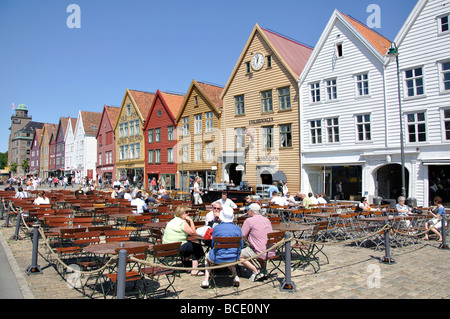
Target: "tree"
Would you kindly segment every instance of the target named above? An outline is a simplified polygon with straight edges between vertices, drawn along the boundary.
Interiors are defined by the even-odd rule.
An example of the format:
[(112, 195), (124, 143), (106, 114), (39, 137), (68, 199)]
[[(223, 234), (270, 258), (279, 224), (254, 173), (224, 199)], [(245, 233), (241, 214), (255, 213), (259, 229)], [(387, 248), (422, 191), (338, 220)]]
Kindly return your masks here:
[(17, 171), (18, 164), (16, 163), (11, 163), (10, 165), (10, 169), (12, 173), (16, 173)]
[(26, 174), (30, 166), (28, 160), (24, 159), (21, 165), (22, 168), (26, 176)]

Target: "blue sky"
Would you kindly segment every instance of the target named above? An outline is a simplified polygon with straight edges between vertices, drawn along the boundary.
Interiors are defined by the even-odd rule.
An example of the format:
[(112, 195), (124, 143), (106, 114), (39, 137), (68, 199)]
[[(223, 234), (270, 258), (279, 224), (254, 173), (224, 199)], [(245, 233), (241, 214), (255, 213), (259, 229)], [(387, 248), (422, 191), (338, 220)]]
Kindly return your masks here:
[[(239, 0), (193, 0), (189, 1), (117, 0), (0, 0), (0, 104), (3, 115), (0, 119), (0, 152), (7, 152), (12, 105), (26, 104), (34, 121), (58, 123), (60, 117), (76, 117), (79, 110), (102, 112), (104, 105), (120, 106), (126, 88), (152, 92), (159, 90), (185, 93), (193, 79), (225, 85), (250, 34), (256, 23), (311, 46), (315, 45), (335, 8), (365, 23), (371, 14), (367, 9), (371, 3), (380, 7), (381, 28), (375, 30), (389, 39), (393, 40), (407, 18), (417, 1), (413, 0), (317, 0), (313, 1), (297, 0), (261, 1)], [(66, 21), (74, 11), (66, 12), (71, 3), (80, 7), (80, 28), (69, 28)]]

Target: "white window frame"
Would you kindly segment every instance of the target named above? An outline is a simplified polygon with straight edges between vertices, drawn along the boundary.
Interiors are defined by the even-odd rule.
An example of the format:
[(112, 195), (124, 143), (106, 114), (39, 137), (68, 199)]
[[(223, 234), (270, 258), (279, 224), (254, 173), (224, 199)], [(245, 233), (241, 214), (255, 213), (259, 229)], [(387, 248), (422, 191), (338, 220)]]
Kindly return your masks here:
[(153, 164), (154, 162), (154, 151), (153, 149), (149, 149), (148, 152), (148, 164)]
[[(405, 99), (406, 98), (411, 98), (424, 97), (425, 95), (425, 79), (424, 66), (419, 66), (415, 67), (406, 69), (403, 70)], [(411, 81), (413, 92), (412, 96), (411, 94), (410, 96), (410, 88), (408, 87), (408, 83), (410, 83)], [(420, 69), (422, 74), (420, 75), (416, 75), (416, 71), (418, 70)], [(411, 72), (409, 71), (413, 72), (411, 77), (407, 77), (407, 72)], [(419, 94), (418, 90), (421, 86), (423, 92)], [(423, 81), (422, 82), (422, 86), (418, 85), (419, 80)]]
[[(372, 141), (372, 121), (371, 123), (372, 118), (371, 114), (358, 114), (356, 116), (355, 114), (356, 130), (357, 137), (356, 138), (357, 142), (367, 142)], [(360, 133), (362, 133), (363, 134), (362, 139), (360, 137)], [(370, 137), (367, 136), (367, 134), (370, 134)], [(359, 121), (359, 116), (361, 119), (361, 121)]]
[[(442, 109), (442, 114), (443, 132), (443, 141), (448, 142), (450, 142), (450, 108), (446, 108)], [(447, 115), (446, 117), (446, 113), (448, 113)]]
[(197, 114), (195, 115), (194, 116), (194, 134), (202, 134), (202, 114)]
[(338, 100), (337, 81), (337, 79), (335, 78), (333, 79), (329, 79), (325, 80), (326, 98), (327, 101), (334, 101)]
[(266, 149), (273, 149), (274, 147), (274, 126), (263, 126), (262, 129), (262, 144), (263, 142), (262, 149), (268, 150)]
[(323, 143), (323, 139), (322, 132), (323, 128), (322, 127), (322, 122), (324, 122), (320, 119), (316, 120), (310, 120), (309, 122), (310, 142), (311, 145), (322, 145)]
[(189, 117), (183, 117), (182, 120), (183, 129), (182, 134), (184, 136), (189, 136)]
[[(437, 17), (438, 33), (440, 35), (450, 34), (450, 13), (446, 13)], [(443, 19), (445, 19), (446, 17), (447, 21), (445, 25), (447, 26), (447, 30), (442, 30), (444, 24), (443, 23)]]
[(173, 148), (167, 148), (167, 163), (174, 163), (174, 152)]
[[(407, 112), (405, 121), (406, 125), (406, 139), (409, 144), (414, 144), (425, 143), (428, 141), (427, 124), (427, 112), (425, 111), (419, 111), (415, 112), (408, 113)], [(412, 135), (410, 131), (411, 127), (414, 127), (414, 135), (415, 140), (411, 142), (411, 135)], [(421, 134), (425, 134), (425, 140), (420, 141), (419, 138)], [(421, 120), (418, 119), (419, 114), (423, 114), (425, 117)], [(419, 131), (420, 126), (424, 126), (424, 131)], [(413, 121), (411, 121), (411, 117), (413, 117)]]
[[(439, 61), (438, 64), (439, 73), (440, 91), (442, 93), (450, 93), (450, 60)], [(448, 65), (448, 69), (444, 71), (444, 65)], [(446, 90), (446, 81), (448, 84), (448, 88)], [(449, 78), (446, 80), (446, 76)]]
[(327, 134), (327, 142), (331, 144), (341, 143), (340, 142), (340, 138), (339, 121), (339, 117), (332, 117), (334, 118), (329, 118), (325, 119), (325, 122)]
[(316, 103), (320, 103), (321, 101), (321, 82), (319, 81), (317, 82), (311, 83), (309, 84), (310, 98), (310, 102), (311, 104)]
[(197, 162), (201, 162), (202, 160), (202, 144), (201, 142), (199, 143), (194, 143), (194, 161)]
[(206, 142), (205, 153), (205, 160), (209, 162), (214, 160), (214, 142), (208, 142), (207, 144)]
[(356, 89), (356, 93), (357, 97), (366, 97), (370, 96), (370, 89), (369, 74), (367, 71), (366, 73), (362, 73), (358, 74), (355, 75)]
[(213, 112), (206, 112), (205, 115), (205, 132), (211, 132), (213, 131), (213, 127), (214, 121)]

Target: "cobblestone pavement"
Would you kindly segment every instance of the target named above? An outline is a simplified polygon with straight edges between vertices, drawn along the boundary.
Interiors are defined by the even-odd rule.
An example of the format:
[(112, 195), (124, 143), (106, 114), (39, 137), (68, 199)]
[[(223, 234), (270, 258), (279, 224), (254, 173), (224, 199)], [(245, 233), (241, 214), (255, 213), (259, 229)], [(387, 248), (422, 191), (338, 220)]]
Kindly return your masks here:
[[(219, 287), (217, 297), (214, 289), (200, 289), (201, 277), (194, 277), (187, 273), (182, 273), (180, 278), (176, 279), (175, 284), (180, 300), (211, 299), (251, 300), (256, 299), (276, 300), (297, 299), (450, 299), (450, 287), (447, 283), (448, 269), (450, 262), (450, 251), (440, 249), (437, 240), (401, 248), (391, 249), (391, 256), (396, 263), (391, 264), (379, 263), (385, 255), (384, 250), (375, 250), (371, 248), (357, 248), (352, 246), (334, 245), (325, 245), (324, 250), (330, 262), (326, 265), (323, 257), (320, 272), (315, 274), (312, 267), (293, 271), (292, 280), (296, 287), (296, 291), (280, 291), (278, 282), (275, 288), (270, 281), (252, 282), (248, 279), (248, 272), (243, 268), (239, 296), (231, 287)], [(2, 235), (18, 265), (16, 273), (26, 299), (84, 299), (83, 294), (69, 286), (46, 260), (39, 256), (38, 264), (43, 273), (26, 275), (26, 269), (32, 264), (32, 241), (21, 232), (22, 239), (11, 240), (16, 227), (0, 227)], [(40, 253), (45, 249), (40, 241)]]

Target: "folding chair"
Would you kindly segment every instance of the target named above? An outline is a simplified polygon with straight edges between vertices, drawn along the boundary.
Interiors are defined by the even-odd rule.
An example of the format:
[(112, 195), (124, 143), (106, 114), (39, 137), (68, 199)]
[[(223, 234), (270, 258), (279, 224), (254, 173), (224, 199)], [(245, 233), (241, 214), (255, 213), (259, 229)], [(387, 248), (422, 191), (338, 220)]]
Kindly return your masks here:
[(305, 238), (308, 241), (312, 243), (305, 243), (307, 244), (299, 243), (295, 244), (291, 246), (292, 250), (299, 254), (299, 261), (293, 265), (294, 269), (301, 267), (301, 268), (305, 268), (310, 265), (313, 267), (315, 274), (320, 270), (320, 261), (317, 256), (320, 252), (326, 257), (328, 262), (328, 258), (323, 251), (323, 244), (320, 248), (317, 244), (316, 245), (319, 234), (320, 225), (313, 225), (311, 235)]
[[(242, 237), (213, 237), (213, 249), (214, 253), (213, 256), (213, 260), (207, 259), (208, 264), (212, 266), (225, 266), (228, 264), (233, 263), (239, 260), (242, 248)], [(221, 276), (217, 274), (218, 270), (212, 269), (210, 272), (210, 279), (213, 283), (215, 291), (217, 295), (217, 287), (216, 278), (223, 277), (227, 277), (233, 281), (233, 286), (238, 294), (239, 292), (239, 284), (235, 282), (233, 277), (231, 277), (227, 274)], [(218, 251), (222, 249), (227, 249), (229, 253), (233, 256), (228, 262), (217, 263), (216, 260)]]
[[(132, 289), (127, 292), (125, 289), (125, 295), (136, 295), (137, 298), (140, 298), (147, 290), (145, 282), (144, 274), (140, 271), (141, 267), (141, 264), (130, 259), (129, 256), (132, 256), (137, 259), (145, 260), (147, 257), (147, 246), (140, 246), (136, 247), (127, 249), (127, 270), (125, 276), (125, 283), (133, 283)], [(113, 268), (110, 273), (104, 274), (105, 281), (101, 283), (102, 290), (105, 300), (110, 291), (113, 291), (115, 297), (117, 293), (118, 265), (118, 261)], [(115, 253), (117, 256), (122, 248), (115, 249)], [(105, 291), (105, 287), (108, 283), (110, 287)], [(137, 266), (137, 270), (133, 270), (135, 266)], [(138, 287), (138, 285), (142, 285), (142, 287)], [(137, 290), (133, 289), (137, 288)]]
[(130, 239), (130, 231), (128, 230), (106, 230), (105, 233), (106, 238), (105, 239), (106, 242), (121, 241), (129, 241)]
[[(168, 282), (168, 286), (163, 289), (165, 297), (168, 291), (171, 287), (174, 291), (176, 297), (178, 298), (178, 293), (173, 285), (177, 274), (175, 270), (163, 267), (173, 265), (178, 262), (181, 262), (179, 249), (180, 251), (181, 241), (176, 243), (153, 245), (153, 258), (154, 262), (163, 265), (162, 267), (155, 266), (153, 267), (146, 267), (141, 269), (142, 273), (144, 273), (145, 277), (149, 277), (151, 279), (157, 279), (158, 283), (161, 276), (165, 276)], [(158, 285), (152, 285), (151, 294), (154, 298), (156, 296)]]
[[(283, 255), (284, 245), (276, 248), (275, 254), (271, 256), (270, 251), (267, 252), (266, 255), (262, 255), (256, 259), (264, 264), (264, 272), (267, 272), (267, 266), (269, 262), (273, 265), (273, 268), (267, 273), (267, 277), (270, 278), (275, 270), (279, 270), (285, 277), (284, 271), (280, 267), (283, 260)], [(273, 232), (268, 234), (267, 250), (275, 245), (285, 238), (285, 231), (281, 231), (279, 232)], [(272, 280), (273, 285), (275, 286), (274, 280)], [(272, 252), (275, 248), (271, 250)], [(277, 278), (277, 273), (276, 276)]]

